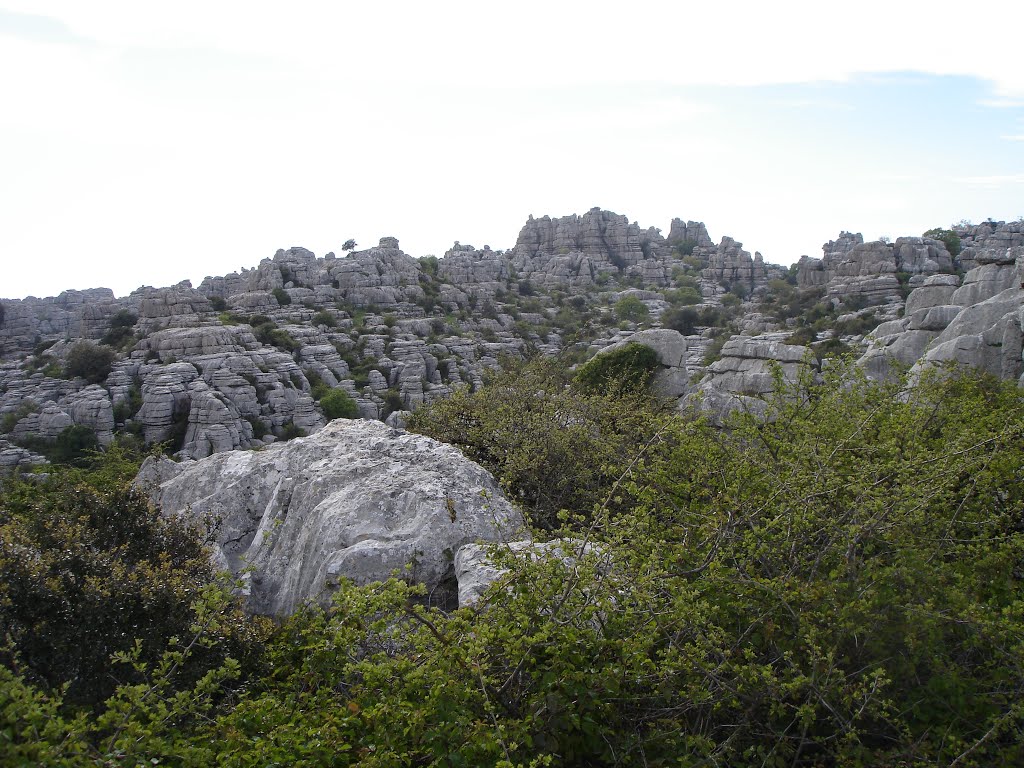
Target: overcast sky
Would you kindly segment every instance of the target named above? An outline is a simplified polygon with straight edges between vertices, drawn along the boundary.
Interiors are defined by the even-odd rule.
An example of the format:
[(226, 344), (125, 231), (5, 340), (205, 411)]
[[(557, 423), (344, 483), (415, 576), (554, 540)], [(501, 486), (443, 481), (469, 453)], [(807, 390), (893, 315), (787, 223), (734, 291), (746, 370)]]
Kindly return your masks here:
[(394, 235), (409, 255), (443, 254), (454, 241), (509, 249), (529, 214), (561, 216), (600, 206), (667, 233), (672, 217), (704, 221), (715, 241), (728, 234), (772, 262), (788, 264), (845, 230), (894, 237), (964, 220), (1015, 219), (1024, 215), (1024, 67), (1016, 40), (1024, 24), (1024, 4), (1004, 2), (738, 2), (450, 2), (140, 2), (0, 0), (0, 297), (52, 296), (67, 288), (109, 287), (121, 296), (142, 285), (167, 285), (251, 267), (280, 248), (302, 245), (322, 255), (354, 237), (362, 248)]

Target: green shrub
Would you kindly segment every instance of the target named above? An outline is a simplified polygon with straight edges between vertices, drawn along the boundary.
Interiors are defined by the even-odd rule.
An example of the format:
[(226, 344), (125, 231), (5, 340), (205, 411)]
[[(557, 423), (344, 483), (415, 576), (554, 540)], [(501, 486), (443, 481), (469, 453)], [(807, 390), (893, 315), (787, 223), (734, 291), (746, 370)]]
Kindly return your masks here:
[(110, 374), (115, 357), (114, 352), (108, 348), (85, 341), (81, 341), (72, 346), (65, 359), (65, 373), (70, 377), (81, 377), (91, 384), (102, 383)]
[(653, 374), (660, 366), (657, 352), (645, 345), (632, 342), (613, 350), (599, 353), (579, 368), (573, 379), (587, 392), (620, 391), (645, 388)]
[(253, 438), (256, 440), (261, 440), (269, 431), (267, 425), (259, 418), (252, 416), (247, 416), (246, 419), (252, 427), (253, 433)]
[(5, 414), (0, 424), (0, 434), (4, 434), (12, 432), (19, 421), (31, 414), (39, 412), (39, 406), (35, 401), (27, 400), (20, 404), (15, 411)]
[(691, 256), (694, 250), (697, 245), (697, 241), (686, 239), (688, 240), (683, 240), (674, 245), (674, 249), (680, 257), (686, 257)]
[(220, 312), (226, 311), (228, 307), (226, 300), (220, 296), (210, 296), (209, 300), (213, 311)]
[(392, 413), (404, 410), (405, 406), (400, 392), (396, 389), (390, 389), (385, 393), (384, 400), (384, 408), (382, 414), (382, 418), (386, 418)]
[(93, 430), (83, 425), (73, 425), (66, 428), (56, 437), (52, 451), (48, 456), (53, 462), (77, 465), (81, 465), (86, 461), (90, 454), (96, 451), (99, 446), (96, 434)]
[[(117, 450), (92, 462), (90, 473), (55, 468), (44, 482), (8, 481), (0, 498), (0, 621), (6, 644), (0, 652), (0, 662), (16, 665), (26, 679), (50, 691), (68, 685), (63, 697), (67, 703), (92, 704), (107, 698), (119, 682), (142, 683), (145, 678), (129, 665), (111, 663), (112, 653), (132, 651), (137, 642), (140, 662), (158, 659), (172, 636), (187, 638), (196, 615), (192, 607), (202, 588), (214, 578), (213, 568), (196, 523), (186, 516), (162, 516), (142, 491), (130, 486), (138, 462)], [(241, 649), (225, 625), (224, 647), (205, 652), (187, 662), (187, 676), (194, 680), (208, 666)], [(235, 630), (246, 626), (240, 613), (234, 614)]]
[(137, 321), (137, 317), (126, 310), (121, 310), (113, 318), (107, 331), (101, 339), (100, 343), (116, 349), (121, 349), (131, 346), (136, 339), (132, 329)]
[(282, 288), (274, 288), (271, 292), (280, 306), (286, 306), (291, 304), (292, 300), (286, 289)]
[(337, 321), (332, 313), (325, 311), (320, 311), (313, 315), (312, 321), (313, 325), (321, 325), (332, 328), (337, 326)]
[(327, 419), (332, 420), (340, 418), (353, 419), (359, 417), (359, 409), (357, 404), (345, 390), (335, 388), (328, 391), (320, 400), (320, 405)]
[(703, 296), (696, 287), (685, 286), (678, 289), (666, 291), (664, 294), (666, 301), (675, 306), (687, 306), (701, 304), (703, 301)]
[(307, 436), (304, 430), (295, 425), (293, 421), (288, 421), (281, 429), (281, 438), (285, 441)]
[[(652, 403), (646, 393), (634, 391), (610, 392), (578, 386), (562, 360), (539, 356), (529, 360), (505, 360), (502, 370), (487, 372), (484, 386), (473, 394), (461, 387), (450, 397), (419, 408), (409, 418), (408, 429), (457, 445), (465, 455), (491, 471), (511, 498), (522, 506), (532, 524), (544, 529), (558, 528), (560, 512), (565, 511), (574, 519), (589, 519), (644, 440), (653, 419)], [(619, 510), (626, 504), (627, 494), (609, 506)]]
[(644, 321), (649, 317), (649, 310), (642, 300), (633, 295), (627, 295), (616, 302), (614, 306), (615, 314), (619, 321), (637, 323)]
[(691, 307), (683, 307), (666, 310), (661, 316), (661, 326), (675, 330), (685, 335), (694, 334), (700, 322), (701, 316), (699, 311)]
[(923, 237), (931, 238), (942, 241), (945, 245), (948, 252), (954, 257), (960, 254), (961, 248), (961, 240), (955, 231), (947, 229), (938, 228), (934, 228), (923, 233)]

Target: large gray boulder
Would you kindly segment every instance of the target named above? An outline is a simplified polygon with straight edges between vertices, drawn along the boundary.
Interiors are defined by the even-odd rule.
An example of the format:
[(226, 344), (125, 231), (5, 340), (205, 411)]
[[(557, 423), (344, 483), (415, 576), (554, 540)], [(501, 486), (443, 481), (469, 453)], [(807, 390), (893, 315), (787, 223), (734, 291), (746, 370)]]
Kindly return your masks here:
[(216, 521), (216, 559), (247, 583), (249, 606), (254, 612), (282, 615), (292, 612), (305, 601), (325, 599), (341, 577), (362, 584), (387, 578), (396, 572), (424, 585), (432, 592), (454, 591), (454, 560), (460, 546), (481, 541), (497, 541), (521, 535), (522, 517), (502, 493), (492, 476), (452, 447), (426, 437), (397, 431), (379, 422), (335, 420), (314, 435), (254, 451), (232, 451), (177, 464), (166, 459), (148, 459), (137, 480), (168, 514), (211, 515)]

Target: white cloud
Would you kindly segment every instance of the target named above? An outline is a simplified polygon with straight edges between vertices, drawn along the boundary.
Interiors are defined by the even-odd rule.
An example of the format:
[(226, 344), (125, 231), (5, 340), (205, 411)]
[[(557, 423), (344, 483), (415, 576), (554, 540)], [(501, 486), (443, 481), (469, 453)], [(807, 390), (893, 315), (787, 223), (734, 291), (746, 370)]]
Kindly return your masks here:
[[(751, 0), (700, 4), (638, 0), (628, 6), (606, 0), (547, 2), (528, 0), (504, 5), (461, 0), (438, 3), (396, 0), (385, 3), (278, 2), (180, 0), (157, 14), (152, 5), (131, 0), (50, 0), (44, 10), (82, 38), (113, 46), (176, 49), (208, 49), (275, 60), (326, 77), (363, 82), (452, 82), (491, 88), (527, 83), (533, 86), (620, 82), (658, 82), (678, 84), (741, 85), (845, 80), (859, 73), (905, 71), (973, 76), (993, 82), (1001, 97), (1024, 96), (1024, 74), (1015, 45), (974, 45), (969, 55), (954, 55), (951, 19), (962, 17), (962, 4), (943, 0), (928, 3), (864, 1), (843, 6), (800, 0), (772, 3)], [(1024, 21), (1024, 7), (994, 0), (979, 0), (970, 8), (974, 18), (997, 18), (1001, 29), (1018, 28)], [(32, 0), (1, 0), (0, 7), (38, 15), (41, 6)]]
[(966, 177), (955, 180), (970, 185), (980, 186), (995, 187), (1024, 184), (1024, 174), (1007, 174), (1003, 175), (993, 175)]

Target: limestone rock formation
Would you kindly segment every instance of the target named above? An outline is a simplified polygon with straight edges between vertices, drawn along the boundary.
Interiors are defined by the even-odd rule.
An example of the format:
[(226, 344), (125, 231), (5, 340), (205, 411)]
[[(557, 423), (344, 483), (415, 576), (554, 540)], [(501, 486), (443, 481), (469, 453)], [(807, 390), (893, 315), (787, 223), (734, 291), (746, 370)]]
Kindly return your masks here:
[(904, 318), (879, 325), (871, 335), (872, 343), (859, 362), (870, 376), (881, 378), (891, 375), (895, 367), (925, 366), (950, 361), (982, 369), (999, 377), (1024, 381), (1024, 362), (1022, 358), (1022, 325), (1024, 310), (1024, 245), (1002, 250), (978, 250), (973, 260), (976, 266), (965, 275), (961, 286), (953, 275), (933, 275), (907, 297)]
[(0, 439), (0, 476), (31, 470), (48, 463), (46, 459), (26, 449), (11, 443), (6, 440)]
[(766, 398), (772, 395), (776, 389), (774, 367), (780, 370), (783, 382), (793, 383), (806, 373), (817, 375), (817, 363), (810, 355), (807, 347), (782, 343), (778, 338), (769, 335), (758, 337), (733, 336), (722, 348), (721, 358), (710, 365), (695, 392), (682, 401), (682, 407), (694, 406), (707, 413), (714, 423), (722, 423), (729, 413), (738, 410), (764, 415), (767, 409)]
[(762, 256), (758, 251), (752, 258), (749, 252), (743, 250), (742, 244), (729, 237), (724, 237), (716, 248), (704, 247), (695, 249), (694, 254), (705, 259), (709, 265), (701, 271), (704, 278), (729, 286), (742, 285), (748, 293), (767, 282), (767, 273)]
[(254, 612), (284, 615), (296, 609), (303, 601), (324, 599), (340, 578), (362, 583), (385, 579), (395, 573), (426, 585), (434, 593), (452, 590), (456, 552), (466, 544), (516, 538), (522, 528), (522, 515), (506, 500), (492, 476), (453, 448), (426, 437), (399, 432), (379, 422), (336, 420), (314, 435), (254, 451), (226, 451), (198, 461), (147, 460), (137, 480), (167, 514), (212, 515), (216, 521), (217, 560), (248, 583), (248, 604)]

